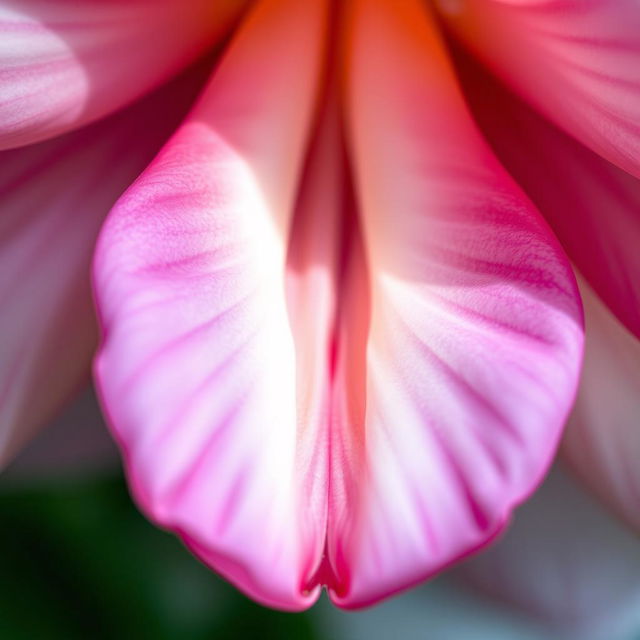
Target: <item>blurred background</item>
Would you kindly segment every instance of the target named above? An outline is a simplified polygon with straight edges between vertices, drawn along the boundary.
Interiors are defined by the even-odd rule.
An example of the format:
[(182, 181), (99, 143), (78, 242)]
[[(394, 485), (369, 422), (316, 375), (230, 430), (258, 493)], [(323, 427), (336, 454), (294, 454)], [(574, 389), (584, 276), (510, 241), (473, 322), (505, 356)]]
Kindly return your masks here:
[(208, 639), (251, 638), (355, 640), (417, 638), (432, 640), (531, 640), (566, 639), (640, 640), (640, 541), (593, 502), (557, 469), (534, 498), (520, 509), (509, 533), (492, 550), (427, 584), (363, 612), (339, 612), (324, 596), (311, 610), (298, 614), (278, 613), (253, 603), (194, 559), (173, 536), (150, 525), (132, 504), (120, 469), (117, 453), (101, 420), (92, 390), (88, 390), (11, 465), (0, 481), (0, 534), (2, 553), (0, 577), (0, 639), (38, 639)]

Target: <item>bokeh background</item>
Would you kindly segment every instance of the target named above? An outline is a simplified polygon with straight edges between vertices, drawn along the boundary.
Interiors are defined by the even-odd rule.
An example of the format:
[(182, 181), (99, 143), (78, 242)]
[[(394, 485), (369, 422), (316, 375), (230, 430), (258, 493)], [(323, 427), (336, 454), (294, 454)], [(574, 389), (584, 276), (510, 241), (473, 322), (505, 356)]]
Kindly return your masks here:
[(0, 577), (0, 640), (65, 639), (176, 639), (195, 640), (236, 638), (362, 640), (417, 638), (431, 640), (640, 640), (640, 541), (583, 492), (560, 470), (555, 470), (534, 498), (518, 510), (511, 531), (491, 550), (423, 586), (362, 612), (337, 611), (324, 596), (311, 610), (296, 615), (272, 611), (255, 604), (195, 560), (173, 536), (150, 525), (131, 502), (114, 447), (101, 420), (93, 392), (89, 389), (10, 466), (0, 480)]

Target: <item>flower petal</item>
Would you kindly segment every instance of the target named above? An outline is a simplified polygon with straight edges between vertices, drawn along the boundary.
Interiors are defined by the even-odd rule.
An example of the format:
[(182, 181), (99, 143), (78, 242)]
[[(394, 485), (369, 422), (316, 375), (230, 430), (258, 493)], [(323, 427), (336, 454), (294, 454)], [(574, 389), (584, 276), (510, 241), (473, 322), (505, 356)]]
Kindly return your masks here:
[(318, 596), (303, 589), (321, 554), (325, 530), (326, 493), (318, 511), (304, 505), (319, 470), (300, 447), (296, 403), (296, 357), (285, 292), (287, 242), (306, 145), (314, 115), (327, 23), (326, 0), (261, 0), (243, 23), (194, 112), (147, 170), (115, 206), (101, 235), (95, 261), (95, 290), (105, 338), (94, 370), (112, 428), (125, 451), (127, 472), (138, 504), (158, 523), (180, 534), (193, 552), (257, 600), (287, 610), (308, 606)]
[(90, 262), (98, 229), (111, 206), (150, 160), (185, 112), (201, 83), (203, 69), (195, 69), (143, 101), (103, 122), (48, 142), (0, 153), (0, 265), (0, 300), (3, 312), (0, 317), (0, 466), (4, 465), (31, 436), (87, 378), (96, 341), (96, 325), (90, 291)]
[(585, 361), (577, 400), (563, 441), (562, 452), (580, 478), (598, 495), (614, 508), (623, 518), (640, 532), (640, 386), (640, 340), (628, 332), (612, 315), (586, 282), (579, 278), (580, 288), (585, 309), (586, 331)]
[(640, 178), (640, 13), (636, 0), (437, 0), (444, 17), (457, 35), (502, 78), (523, 97), (559, 126), (620, 167)]
[(344, 613), (332, 608), (323, 613), (326, 637), (365, 640), (373, 638), (435, 638), (439, 640), (550, 640), (631, 640), (637, 638), (640, 627), (640, 548), (636, 539), (573, 481), (560, 465), (556, 465), (536, 495), (515, 511), (514, 523), (504, 536), (487, 550), (427, 584), (365, 611)]
[(192, 0), (188, 3), (177, 0), (107, 0), (85, 3), (74, 0), (3, 0), (0, 4), (0, 149), (12, 148), (48, 138), (95, 120), (121, 107), (159, 85), (188, 64), (225, 34), (241, 12), (247, 0)]
[(352, 422), (343, 427), (357, 443), (350, 450), (359, 453), (346, 491), (332, 495), (329, 548), (339, 579), (332, 598), (342, 606), (353, 607), (370, 603), (428, 576), (489, 541), (506, 523), (510, 510), (535, 488), (551, 459), (576, 388), (582, 347), (581, 311), (573, 275), (561, 249), (534, 208), (501, 167), (475, 127), (463, 101), (428, 9), (420, 0), (403, 1), (401, 10), (394, 0), (358, 0), (350, 21), (349, 109), (353, 156), (371, 295), (369, 334), (366, 350), (366, 398), (345, 397), (344, 405), (364, 404), (364, 425)]
[(466, 54), (456, 48), (454, 52), (464, 89), (477, 121), (504, 165), (532, 199), (552, 227), (569, 256), (602, 298), (629, 330), (640, 336), (640, 214), (640, 181), (597, 155), (544, 119), (502, 86)]
[(628, 639), (636, 636), (640, 623), (640, 548), (637, 537), (608, 514), (563, 471), (561, 466), (556, 466), (536, 495), (516, 512), (513, 525), (503, 538), (489, 549), (463, 564), (458, 574), (479, 593), (483, 592), (493, 600), (503, 602), (549, 626), (549, 637), (588, 640)]

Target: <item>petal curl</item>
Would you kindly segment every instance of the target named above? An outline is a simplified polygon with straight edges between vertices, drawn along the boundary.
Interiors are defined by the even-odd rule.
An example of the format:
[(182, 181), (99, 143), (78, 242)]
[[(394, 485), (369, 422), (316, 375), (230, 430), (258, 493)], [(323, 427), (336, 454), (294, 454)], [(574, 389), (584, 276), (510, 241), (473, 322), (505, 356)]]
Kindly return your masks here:
[(308, 606), (319, 594), (305, 590), (308, 574), (317, 564), (324, 542), (326, 498), (316, 511), (313, 499), (316, 467), (298, 442), (298, 414), (305, 416), (304, 408), (296, 409), (296, 355), (285, 293), (287, 243), (303, 161), (315, 109), (327, 24), (326, 0), (261, 0), (247, 17), (193, 113), (144, 174), (114, 207), (99, 241), (94, 268), (96, 296), (105, 336), (95, 369), (101, 395), (113, 429), (124, 450), (128, 474), (137, 502), (154, 521), (180, 534), (194, 553), (257, 600), (286, 610)]
[(350, 60), (347, 79), (351, 145), (368, 274), (358, 286), (369, 284), (371, 309), (366, 356), (366, 398), (346, 394), (343, 405), (363, 404), (361, 424), (340, 416), (356, 459), (344, 461), (354, 471), (330, 502), (329, 552), (339, 578), (332, 597), (340, 606), (362, 606), (417, 582), (486, 543), (506, 524), (511, 509), (534, 489), (549, 464), (575, 392), (582, 349), (581, 311), (574, 279), (563, 252), (535, 209), (498, 163), (470, 117), (428, 8), (418, 0), (399, 3), (392, 0), (357, 0), (350, 19)]
[(202, 81), (204, 69), (195, 69), (152, 96), (103, 122), (44, 143), (0, 153), (0, 304), (0, 466), (4, 465), (31, 436), (87, 378), (96, 341), (96, 324), (90, 292), (90, 262), (99, 227), (116, 200), (149, 162), (184, 114)]
[(463, 86), (478, 123), (504, 165), (532, 199), (552, 227), (570, 258), (624, 325), (640, 337), (640, 201), (640, 180), (615, 166), (563, 132), (527, 106), (459, 48), (455, 48), (454, 53)]
[(578, 396), (563, 441), (561, 451), (579, 477), (635, 529), (640, 533), (640, 415), (640, 340), (628, 332), (607, 309), (584, 279), (578, 278), (585, 310), (586, 332), (585, 359)]
[(637, 0), (437, 0), (445, 19), (460, 39), (516, 91), (551, 120), (595, 151), (623, 169), (640, 177), (640, 13)]
[(246, 4), (245, 0), (192, 0), (188, 3), (177, 0), (102, 0), (98, 2), (78, 2), (74, 0), (1, 0), (0, 5), (0, 149), (12, 148), (43, 140), (105, 116), (158, 86), (193, 61), (227, 32)]

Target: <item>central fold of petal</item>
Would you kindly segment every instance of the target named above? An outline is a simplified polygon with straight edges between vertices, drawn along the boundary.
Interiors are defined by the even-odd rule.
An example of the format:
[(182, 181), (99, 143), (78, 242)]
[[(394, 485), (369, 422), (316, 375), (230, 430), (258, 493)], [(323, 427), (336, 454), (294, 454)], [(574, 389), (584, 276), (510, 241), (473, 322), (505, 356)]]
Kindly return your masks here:
[(571, 270), (548, 228), (491, 154), (468, 113), (428, 9), (419, 1), (261, 0), (249, 14), (192, 114), (150, 167), (120, 200), (101, 235), (95, 262), (95, 290), (105, 336), (95, 370), (110, 423), (125, 452), (128, 473), (138, 502), (155, 521), (177, 532), (202, 559), (260, 601), (290, 610), (307, 607), (325, 584), (335, 602), (348, 608), (367, 604), (420, 580), (489, 540), (504, 524), (512, 507), (532, 490), (547, 466), (574, 393), (581, 350), (581, 314)]

